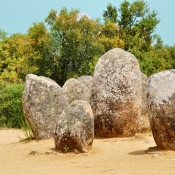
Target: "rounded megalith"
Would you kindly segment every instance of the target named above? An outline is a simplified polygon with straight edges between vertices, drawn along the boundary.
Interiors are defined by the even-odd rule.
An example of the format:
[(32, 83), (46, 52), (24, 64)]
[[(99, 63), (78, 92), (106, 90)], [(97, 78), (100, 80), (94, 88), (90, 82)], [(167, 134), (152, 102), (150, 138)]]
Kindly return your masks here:
[(68, 101), (61, 88), (56, 82), (48, 78), (31, 74), (28, 74), (26, 77), (25, 88), (23, 92), (22, 102), (23, 106), (24, 115), (30, 126), (32, 130), (33, 134), (35, 138), (42, 139), (53, 138), (54, 134), (54, 129), (59, 116), (64, 108), (68, 105)]
[(90, 91), (91, 91), (92, 84), (93, 76), (89, 76), (85, 75), (87, 76), (82, 76), (77, 79), (79, 81), (86, 84)]
[(175, 71), (174, 69), (172, 70), (167, 70), (153, 75), (149, 78), (148, 97), (148, 111), (151, 129), (157, 146), (163, 149), (175, 149)]
[(64, 93), (65, 93), (67, 98), (69, 102), (69, 104), (74, 101), (77, 100), (81, 100), (89, 102), (90, 100), (90, 91), (86, 84), (77, 80), (77, 79), (72, 78), (68, 80), (67, 80), (63, 86), (62, 89)]
[(139, 65), (137, 60), (134, 55), (119, 48), (116, 48), (109, 51), (102, 56), (97, 63), (94, 72), (92, 87), (91, 96), (91, 105), (93, 110), (95, 122), (95, 134), (102, 137), (116, 137), (131, 136), (138, 132), (142, 132), (146, 125), (143, 121), (142, 112), (142, 106), (143, 96), (142, 98), (143, 85), (142, 78)]
[(54, 139), (55, 141), (55, 148), (64, 152), (73, 151), (86, 152), (90, 149), (91, 149), (94, 137), (94, 120), (92, 111), (91, 107), (88, 102), (80, 100), (75, 100), (77, 101), (74, 101), (66, 108), (64, 110), (61, 114), (57, 122)]

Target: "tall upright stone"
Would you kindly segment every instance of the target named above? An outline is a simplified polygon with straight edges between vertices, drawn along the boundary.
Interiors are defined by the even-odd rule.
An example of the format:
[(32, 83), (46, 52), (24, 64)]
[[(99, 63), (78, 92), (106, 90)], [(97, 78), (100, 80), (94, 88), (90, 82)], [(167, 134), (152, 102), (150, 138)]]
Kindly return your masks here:
[(175, 150), (175, 69), (171, 70), (168, 70), (154, 74), (149, 78), (148, 99), (149, 116), (150, 122), (151, 127), (154, 138), (157, 145), (159, 147), (163, 149), (171, 149)]
[(134, 55), (119, 48), (116, 48), (109, 51), (102, 56), (97, 63), (94, 73), (92, 87), (91, 105), (93, 110), (95, 122), (95, 134), (102, 137), (131, 136), (137, 132), (141, 132), (146, 125), (143, 121), (141, 116), (143, 96), (142, 95), (143, 88), (142, 87), (142, 78), (138, 62)]
[(26, 84), (23, 94), (22, 100), (24, 115), (28, 122), (31, 127), (33, 134), (36, 138), (41, 139), (53, 138), (54, 134), (54, 130), (56, 125), (56, 121), (58, 120), (59, 116), (64, 108), (68, 106), (68, 101), (61, 88), (56, 82), (48, 78), (31, 74), (26, 75), (26, 80), (25, 84)]
[(94, 122), (93, 113), (91, 107), (88, 102), (80, 100), (76, 100), (71, 103), (68, 107), (64, 109), (60, 116), (58, 122), (57, 120), (57, 125), (55, 131), (54, 139), (55, 141), (55, 145), (56, 149), (61, 150), (64, 152), (72, 151), (75, 150), (81, 152), (87, 152), (91, 149), (94, 137)]

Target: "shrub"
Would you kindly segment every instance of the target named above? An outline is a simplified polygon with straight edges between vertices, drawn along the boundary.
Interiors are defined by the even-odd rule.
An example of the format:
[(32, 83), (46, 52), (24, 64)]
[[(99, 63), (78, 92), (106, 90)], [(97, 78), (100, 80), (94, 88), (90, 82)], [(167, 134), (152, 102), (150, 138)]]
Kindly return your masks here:
[(22, 93), (24, 89), (24, 84), (11, 84), (3, 82), (4, 83), (0, 83), (0, 103), (1, 101), (0, 110), (0, 127), (17, 128), (21, 128), (22, 126), (22, 121), (25, 121), (23, 113), (22, 104)]

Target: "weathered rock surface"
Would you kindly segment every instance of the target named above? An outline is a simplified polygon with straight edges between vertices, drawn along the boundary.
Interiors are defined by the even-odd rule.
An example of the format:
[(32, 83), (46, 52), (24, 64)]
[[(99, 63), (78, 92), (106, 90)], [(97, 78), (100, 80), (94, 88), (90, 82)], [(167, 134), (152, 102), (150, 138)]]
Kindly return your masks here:
[(148, 99), (149, 115), (150, 123), (153, 135), (157, 146), (163, 149), (175, 149), (175, 70), (168, 70), (153, 75), (149, 78)]
[(92, 111), (91, 107), (88, 102), (80, 100), (79, 100), (72, 102), (61, 114), (57, 123), (57, 125), (55, 131), (55, 135), (54, 137), (56, 149), (61, 150), (64, 152), (71, 151), (75, 150), (81, 152), (87, 152), (92, 146), (94, 135), (94, 120)]
[(138, 132), (142, 132), (147, 124), (143, 123), (143, 117), (141, 116), (142, 106), (141, 108), (143, 98), (142, 95), (143, 88), (142, 87), (142, 78), (138, 62), (134, 55), (121, 49), (112, 49), (103, 55), (99, 60), (95, 68), (93, 79), (92, 91), (91, 104), (93, 110), (95, 122), (95, 134), (99, 136), (106, 137), (127, 136), (131, 136)]
[(45, 77), (37, 76), (32, 74), (28, 74), (26, 78), (26, 85), (23, 93), (23, 97), (22, 99), (24, 115), (30, 125), (34, 135), (36, 138), (41, 139), (53, 138), (54, 136), (54, 131), (56, 124), (56, 122), (63, 109), (68, 105), (68, 101), (61, 88), (57, 83), (50, 79)]
[(92, 87), (92, 84), (93, 76), (82, 76), (77, 79), (77, 80), (86, 84), (90, 91)]
[(147, 93), (148, 87), (148, 78), (145, 74), (141, 72), (142, 87), (142, 91), (141, 95), (142, 97), (141, 110), (141, 114), (140, 119), (138, 123), (138, 127), (141, 129), (140, 132), (149, 132), (151, 131), (149, 119), (148, 114), (148, 104), (147, 97), (148, 91)]
[(77, 100), (90, 101), (90, 94), (89, 89), (85, 83), (82, 83), (76, 79), (72, 78), (68, 80), (67, 80), (63, 86), (62, 88), (64, 93), (65, 93), (67, 98), (69, 102), (69, 104), (74, 101)]

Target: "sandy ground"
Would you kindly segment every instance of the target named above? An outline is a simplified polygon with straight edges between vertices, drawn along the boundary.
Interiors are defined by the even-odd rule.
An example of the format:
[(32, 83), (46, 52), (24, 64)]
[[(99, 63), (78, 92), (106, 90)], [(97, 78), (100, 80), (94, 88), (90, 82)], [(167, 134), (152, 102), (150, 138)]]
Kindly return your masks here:
[(105, 139), (95, 138), (94, 141), (92, 150), (88, 153), (81, 154), (69, 153), (64, 153), (56, 152), (54, 146), (54, 139), (37, 141), (36, 140), (26, 143), (20, 141), (19, 137), (25, 138), (23, 132), (20, 130), (13, 130), (9, 129), (7, 130), (0, 130), (0, 175), (50, 175), (48, 174), (57, 175), (175, 175), (175, 151), (162, 151), (157, 148), (151, 134), (137, 135), (132, 138), (119, 138)]

